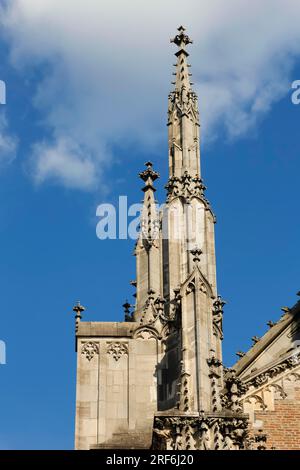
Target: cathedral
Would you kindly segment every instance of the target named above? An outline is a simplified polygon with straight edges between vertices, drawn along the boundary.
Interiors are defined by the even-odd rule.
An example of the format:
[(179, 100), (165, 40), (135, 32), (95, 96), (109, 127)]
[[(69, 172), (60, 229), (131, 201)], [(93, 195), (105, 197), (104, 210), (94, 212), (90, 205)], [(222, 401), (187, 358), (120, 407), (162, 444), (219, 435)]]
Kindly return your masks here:
[(162, 210), (158, 210), (155, 198), (155, 183), (159, 176), (149, 161), (139, 176), (143, 183), (143, 201), (139, 237), (135, 245), (136, 280), (132, 282), (136, 290), (134, 308), (126, 302), (124, 322), (82, 322), (83, 307), (79, 303), (74, 307), (76, 328), (77, 373), (75, 449), (232, 450), (255, 449), (300, 449), (300, 344), (300, 300), (291, 308), (283, 308), (283, 314), (276, 324), (269, 321), (267, 333), (261, 338), (253, 337), (253, 346), (248, 352), (237, 352), (239, 359), (232, 368), (226, 368), (222, 363), (223, 317), (224, 301), (217, 291), (214, 228), (216, 220), (211, 206), (205, 195), (205, 188), (201, 174), (198, 100), (191, 81), (187, 47), (192, 42), (181, 25), (172, 41), (176, 47), (176, 58), (174, 87), (168, 98), (168, 110), (169, 178), (166, 185), (166, 200)]

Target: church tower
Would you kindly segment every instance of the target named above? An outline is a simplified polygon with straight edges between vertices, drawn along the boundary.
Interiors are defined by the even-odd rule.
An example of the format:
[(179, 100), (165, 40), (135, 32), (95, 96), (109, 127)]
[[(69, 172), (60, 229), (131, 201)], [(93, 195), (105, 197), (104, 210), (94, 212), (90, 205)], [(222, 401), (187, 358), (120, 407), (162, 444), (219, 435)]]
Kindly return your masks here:
[(244, 448), (247, 422), (238, 404), (240, 385), (233, 373), (225, 384), (223, 380), (222, 351), (222, 323), (224, 302), (217, 292), (214, 230), (215, 218), (209, 203), (204, 195), (205, 187), (201, 178), (200, 153), (200, 132), (198, 100), (190, 79), (187, 46), (192, 42), (182, 26), (172, 41), (177, 48), (174, 87), (168, 98), (169, 179), (166, 185), (167, 195), (163, 209), (159, 211), (155, 199), (155, 181), (160, 177), (150, 162), (146, 162), (146, 169), (139, 175), (144, 183), (140, 233), (135, 248), (137, 278), (133, 283), (136, 287), (134, 311), (125, 303), (125, 322), (81, 322), (81, 305), (74, 307), (76, 314), (77, 377), (76, 449), (99, 448), (217, 449)]

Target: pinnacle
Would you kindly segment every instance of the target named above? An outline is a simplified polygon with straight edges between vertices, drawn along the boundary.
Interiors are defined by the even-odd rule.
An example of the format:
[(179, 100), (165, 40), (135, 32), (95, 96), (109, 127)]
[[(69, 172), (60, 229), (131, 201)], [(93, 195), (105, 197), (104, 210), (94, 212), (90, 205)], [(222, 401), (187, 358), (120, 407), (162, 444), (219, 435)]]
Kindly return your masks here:
[(153, 186), (153, 182), (160, 176), (159, 173), (154, 171), (152, 162), (148, 161), (145, 164), (146, 168), (147, 169), (140, 173), (139, 174), (140, 178), (145, 182), (145, 189), (151, 188), (154, 189)]
[(181, 25), (178, 29), (178, 34), (170, 41), (177, 45), (179, 50), (175, 54), (177, 58), (176, 71), (172, 74), (176, 76), (176, 81), (171, 83), (175, 85), (175, 90), (179, 91), (185, 88), (187, 92), (191, 90), (191, 84), (189, 78), (191, 75), (189, 72), (190, 63), (188, 65), (186, 59), (189, 55), (185, 47), (193, 42), (185, 32), (185, 28)]
[(185, 46), (194, 42), (189, 38), (189, 36), (184, 33), (185, 29), (183, 26), (181, 26), (176, 30), (178, 30), (178, 34), (172, 39), (169, 41), (174, 43), (181, 49), (185, 49)]
[(85, 310), (85, 306), (84, 308), (80, 303), (80, 301), (77, 301), (76, 305), (73, 307), (73, 311), (78, 315), (79, 314), (80, 316), (81, 312), (83, 312)]

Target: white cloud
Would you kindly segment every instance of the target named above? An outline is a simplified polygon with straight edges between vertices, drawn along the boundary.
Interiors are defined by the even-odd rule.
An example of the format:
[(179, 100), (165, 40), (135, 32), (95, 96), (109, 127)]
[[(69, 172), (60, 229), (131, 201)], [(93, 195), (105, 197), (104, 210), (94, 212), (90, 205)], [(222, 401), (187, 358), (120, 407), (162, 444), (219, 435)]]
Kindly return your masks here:
[(86, 190), (91, 189), (96, 187), (97, 179), (96, 181), (97, 170), (96, 166), (92, 159), (86, 157), (83, 151), (75, 142), (62, 138), (52, 144), (44, 143), (38, 143), (34, 145), (32, 158), (31, 162), (32, 166), (32, 172), (34, 179), (37, 184), (41, 184), (48, 179), (62, 184), (66, 187)]
[[(298, 0), (187, 0), (184, 4), (178, 0), (143, 2), (139, 0), (87, 0), (81, 3), (70, 0), (11, 0), (8, 12), (2, 15), (4, 28), (8, 35), (14, 64), (22, 70), (23, 66), (32, 67), (47, 63), (48, 76), (41, 81), (34, 99), (57, 144), (67, 136), (80, 149), (85, 148), (85, 160), (75, 152), (62, 152), (65, 158), (53, 167), (47, 160), (43, 166), (42, 161), (49, 153), (43, 143), (39, 157), (35, 146), (36, 178), (43, 181), (55, 174), (57, 179), (68, 186), (78, 187), (78, 177), (76, 171), (70, 173), (70, 155), (80, 165), (84, 165), (88, 174), (85, 187), (93, 187), (102, 167), (116, 157), (110, 150), (114, 144), (156, 146), (166, 138), (166, 121), (167, 95), (170, 88), (174, 46), (168, 45), (169, 37), (175, 34), (175, 28), (182, 22), (195, 42), (190, 48), (193, 78), (199, 95), (203, 141), (217, 138), (221, 129), (231, 138), (240, 137), (251, 131), (276, 102), (289, 92), (290, 83), (296, 78), (291, 76), (295, 58), (300, 54), (300, 10)], [(52, 144), (48, 148), (54, 151)]]
[(16, 155), (17, 145), (17, 138), (9, 133), (8, 128), (7, 120), (3, 111), (0, 115), (0, 169), (5, 166), (11, 163), (15, 159)]

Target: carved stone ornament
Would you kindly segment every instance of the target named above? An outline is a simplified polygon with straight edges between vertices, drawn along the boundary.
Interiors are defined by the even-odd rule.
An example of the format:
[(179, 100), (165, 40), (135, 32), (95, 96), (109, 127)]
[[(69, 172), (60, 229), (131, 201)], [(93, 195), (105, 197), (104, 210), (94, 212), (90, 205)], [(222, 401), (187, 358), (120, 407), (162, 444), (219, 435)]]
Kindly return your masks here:
[(253, 386), (255, 388), (267, 383), (269, 379), (271, 379), (284, 372), (287, 370), (292, 369), (300, 365), (300, 352), (295, 351), (289, 358), (285, 359), (281, 362), (265, 371), (259, 374), (245, 383), (246, 389), (248, 389)]
[(214, 412), (220, 410), (221, 408), (220, 395), (220, 391), (218, 383), (222, 373), (222, 362), (214, 355), (214, 351), (212, 350), (212, 354), (211, 356), (207, 361), (210, 370), (209, 375), (209, 376), (211, 380), (211, 397), (212, 409)]
[(213, 313), (213, 329), (214, 335), (219, 337), (222, 341), (223, 337), (223, 308), (226, 303), (219, 295), (213, 305), (214, 306)]
[(192, 123), (196, 126), (199, 126), (199, 112), (198, 105), (197, 96), (195, 92), (191, 90), (186, 90), (187, 83), (181, 90), (175, 90), (170, 93), (168, 97), (168, 125), (176, 125), (181, 120), (183, 116), (187, 116)]
[(134, 337), (137, 339), (149, 340), (152, 339), (158, 339), (158, 337), (157, 333), (155, 329), (153, 329), (145, 327), (146, 328), (139, 328), (139, 329), (135, 331), (135, 333)]
[(199, 417), (185, 416), (178, 416), (170, 417), (164, 416), (155, 418), (154, 424), (152, 449), (159, 450), (237, 450), (249, 448), (248, 431), (248, 420), (246, 417), (224, 416), (207, 416), (201, 412)]
[(204, 196), (204, 192), (206, 188), (203, 183), (201, 179), (197, 175), (193, 178), (186, 170), (182, 177), (171, 176), (168, 181), (167, 185), (165, 187), (167, 190), (167, 201), (171, 201), (174, 197), (181, 197), (188, 201), (192, 197), (197, 197), (204, 201), (207, 206), (209, 206), (208, 202)]
[(82, 345), (81, 350), (81, 354), (85, 356), (88, 361), (90, 361), (92, 360), (94, 356), (99, 354), (99, 345), (96, 343), (91, 341), (89, 342), (84, 342)]
[(116, 361), (118, 361), (122, 355), (128, 355), (128, 345), (127, 343), (117, 342), (110, 342), (112, 343), (108, 343), (107, 350), (107, 354), (111, 355), (115, 360)]
[(141, 326), (155, 330), (157, 338), (164, 337), (163, 333), (169, 333), (166, 335), (169, 335), (171, 331), (175, 331), (179, 320), (181, 307), (181, 297), (179, 291), (174, 291), (175, 297), (167, 302), (162, 296), (157, 296), (153, 290), (148, 290), (148, 297), (141, 312), (141, 317), (139, 323), (141, 328)]
[(221, 399), (223, 409), (227, 409), (237, 413), (242, 412), (241, 398), (243, 394), (247, 391), (247, 386), (237, 377), (234, 369), (226, 369), (224, 379), (224, 390)]

